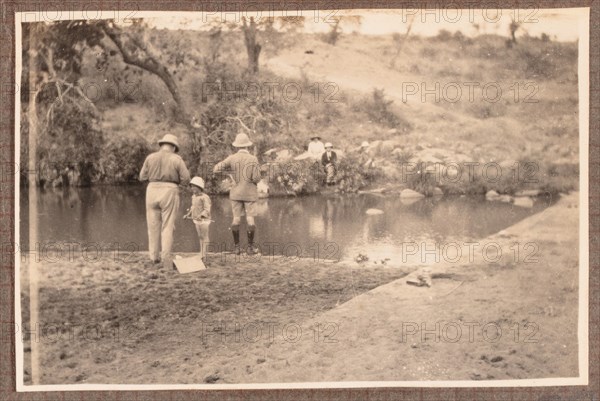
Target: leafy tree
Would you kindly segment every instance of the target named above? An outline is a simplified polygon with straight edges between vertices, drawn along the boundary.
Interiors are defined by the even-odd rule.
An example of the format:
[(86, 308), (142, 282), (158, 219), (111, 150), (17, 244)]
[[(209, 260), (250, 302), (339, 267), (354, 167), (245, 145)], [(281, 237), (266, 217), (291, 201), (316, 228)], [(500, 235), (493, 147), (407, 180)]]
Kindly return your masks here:
[(143, 20), (133, 20), (131, 28), (127, 32), (111, 20), (103, 20), (97, 23), (105, 35), (111, 40), (118, 49), (123, 60), (126, 64), (134, 66), (153, 74), (160, 78), (166, 86), (177, 105), (178, 109), (177, 117), (180, 122), (187, 123), (189, 120), (189, 114), (182, 99), (180, 91), (173, 77), (165, 64), (161, 63), (159, 58), (146, 35), (147, 33), (147, 28)]
[[(77, 20), (49, 23), (23, 24), (22, 114), (27, 116), (27, 123), (23, 125), (32, 139), (28, 144), (38, 160), (37, 166), (28, 167), (38, 169), (40, 182), (88, 184), (100, 173), (100, 151), (104, 142), (98, 123), (101, 114), (81, 88), (82, 64), (85, 52), (103, 50), (103, 57), (99, 58), (98, 63), (113, 64), (119, 56), (125, 64), (156, 76), (165, 84), (177, 106), (177, 121), (189, 124), (188, 113), (177, 85), (167, 67), (152, 47), (147, 35), (147, 28), (142, 21), (136, 20), (126, 29), (109, 20), (98, 21)], [(24, 162), (29, 155), (22, 153)], [(26, 165), (22, 162), (22, 171)]]
[(244, 42), (246, 47), (248, 58), (248, 66), (247, 70), (249, 74), (254, 75), (258, 73), (259, 69), (259, 57), (262, 49), (262, 45), (258, 43), (258, 33), (261, 32), (266, 37), (268, 42), (274, 43), (278, 37), (278, 31), (275, 27), (275, 23), (278, 23), (281, 31), (293, 31), (304, 25), (304, 17), (280, 17), (276, 18), (272, 17), (262, 18), (257, 23), (252, 16), (248, 20), (242, 16), (242, 31), (244, 35)]
[(253, 17), (250, 17), (248, 24), (246, 18), (242, 16), (242, 23), (243, 21), (242, 29), (244, 36), (244, 40), (247, 52), (248, 58), (248, 71), (250, 74), (254, 74), (258, 73), (259, 68), (258, 61), (262, 47), (257, 41), (257, 28), (256, 23)]
[(98, 111), (77, 84), (81, 74), (82, 47), (97, 45), (101, 37), (96, 30), (83, 23), (76, 21), (62, 21), (50, 25), (43, 23), (25, 24), (23, 34), (23, 42), (22, 113), (28, 116), (27, 126), (36, 160), (41, 160), (33, 167), (39, 172), (38, 179), (42, 181), (67, 182), (69, 176), (79, 175), (83, 184), (90, 183), (99, 155), (99, 147), (102, 143), (102, 136), (97, 127)]
[(342, 28), (341, 26), (342, 22), (346, 25), (355, 26), (359, 26), (362, 21), (362, 17), (358, 15), (352, 15), (348, 16), (343, 16), (332, 17), (333, 21), (330, 31), (325, 35), (324, 41), (327, 43), (335, 46), (340, 37), (342, 33)]

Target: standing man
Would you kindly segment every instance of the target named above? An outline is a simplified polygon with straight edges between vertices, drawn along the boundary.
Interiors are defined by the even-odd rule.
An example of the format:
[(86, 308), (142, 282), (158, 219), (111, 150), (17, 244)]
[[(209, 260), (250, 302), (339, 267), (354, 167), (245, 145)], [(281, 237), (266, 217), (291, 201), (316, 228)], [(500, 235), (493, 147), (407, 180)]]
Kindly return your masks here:
[(242, 215), (246, 214), (248, 245), (247, 253), (250, 255), (256, 254), (258, 249), (255, 245), (255, 231), (256, 231), (254, 218), (256, 214), (255, 208), (255, 204), (258, 199), (257, 184), (261, 179), (259, 166), (257, 158), (249, 153), (249, 148), (253, 145), (246, 133), (238, 133), (232, 146), (238, 148), (237, 153), (233, 154), (217, 164), (214, 168), (214, 173), (226, 172), (230, 173), (234, 182), (229, 194), (232, 207), (233, 219), (231, 228), (234, 241), (234, 252), (239, 255), (241, 253), (240, 244), (240, 223)]
[(166, 134), (158, 143), (160, 147), (158, 151), (151, 154), (146, 158), (140, 173), (140, 181), (149, 181), (146, 193), (146, 213), (148, 230), (149, 250), (150, 259), (156, 264), (160, 262), (162, 258), (165, 267), (172, 268), (172, 262), (171, 253), (173, 241), (173, 233), (179, 208), (179, 185), (187, 186), (190, 181), (190, 174), (182, 158), (176, 154), (179, 150), (179, 146), (176, 135)]

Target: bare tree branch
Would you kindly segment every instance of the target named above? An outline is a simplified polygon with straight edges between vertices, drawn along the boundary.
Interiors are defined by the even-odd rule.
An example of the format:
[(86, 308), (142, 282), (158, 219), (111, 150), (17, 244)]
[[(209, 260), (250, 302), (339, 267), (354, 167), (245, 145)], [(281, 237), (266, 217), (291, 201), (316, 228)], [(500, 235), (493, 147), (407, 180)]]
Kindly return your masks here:
[[(190, 120), (180, 93), (178, 88), (173, 78), (165, 66), (161, 64), (148, 48), (144, 41), (124, 33), (121, 29), (108, 21), (102, 21), (99, 24), (103, 31), (117, 47), (125, 63), (140, 68), (157, 76), (162, 80), (171, 94), (180, 111), (178, 115), (179, 120), (187, 124)], [(125, 42), (126, 37), (130, 43)], [(135, 47), (127, 46), (133, 44)]]

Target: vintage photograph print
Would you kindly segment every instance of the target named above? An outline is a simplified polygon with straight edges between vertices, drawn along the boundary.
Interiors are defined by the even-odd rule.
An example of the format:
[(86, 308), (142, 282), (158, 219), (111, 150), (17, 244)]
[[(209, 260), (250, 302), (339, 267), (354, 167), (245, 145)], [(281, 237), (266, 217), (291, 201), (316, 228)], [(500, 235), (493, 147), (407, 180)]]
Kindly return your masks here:
[(16, 377), (18, 391), (63, 390), (396, 387), (484, 387), (580, 385), (588, 384), (588, 228), (589, 8), (525, 9), (418, 9), (222, 10), (214, 6), (193, 12), (46, 10), (16, 13), (16, 101), (15, 288)]

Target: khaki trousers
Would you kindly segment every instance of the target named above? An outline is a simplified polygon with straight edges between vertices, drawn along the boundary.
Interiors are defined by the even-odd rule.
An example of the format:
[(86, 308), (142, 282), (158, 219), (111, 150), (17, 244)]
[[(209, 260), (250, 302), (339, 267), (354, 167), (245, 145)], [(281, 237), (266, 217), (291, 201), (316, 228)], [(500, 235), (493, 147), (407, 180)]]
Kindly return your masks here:
[(178, 185), (174, 183), (158, 182), (150, 182), (147, 188), (146, 197), (146, 213), (148, 230), (149, 250), (149, 255), (151, 260), (156, 260), (160, 257), (164, 259), (170, 256), (173, 243), (173, 232), (175, 227), (175, 223), (179, 208), (179, 190)]

